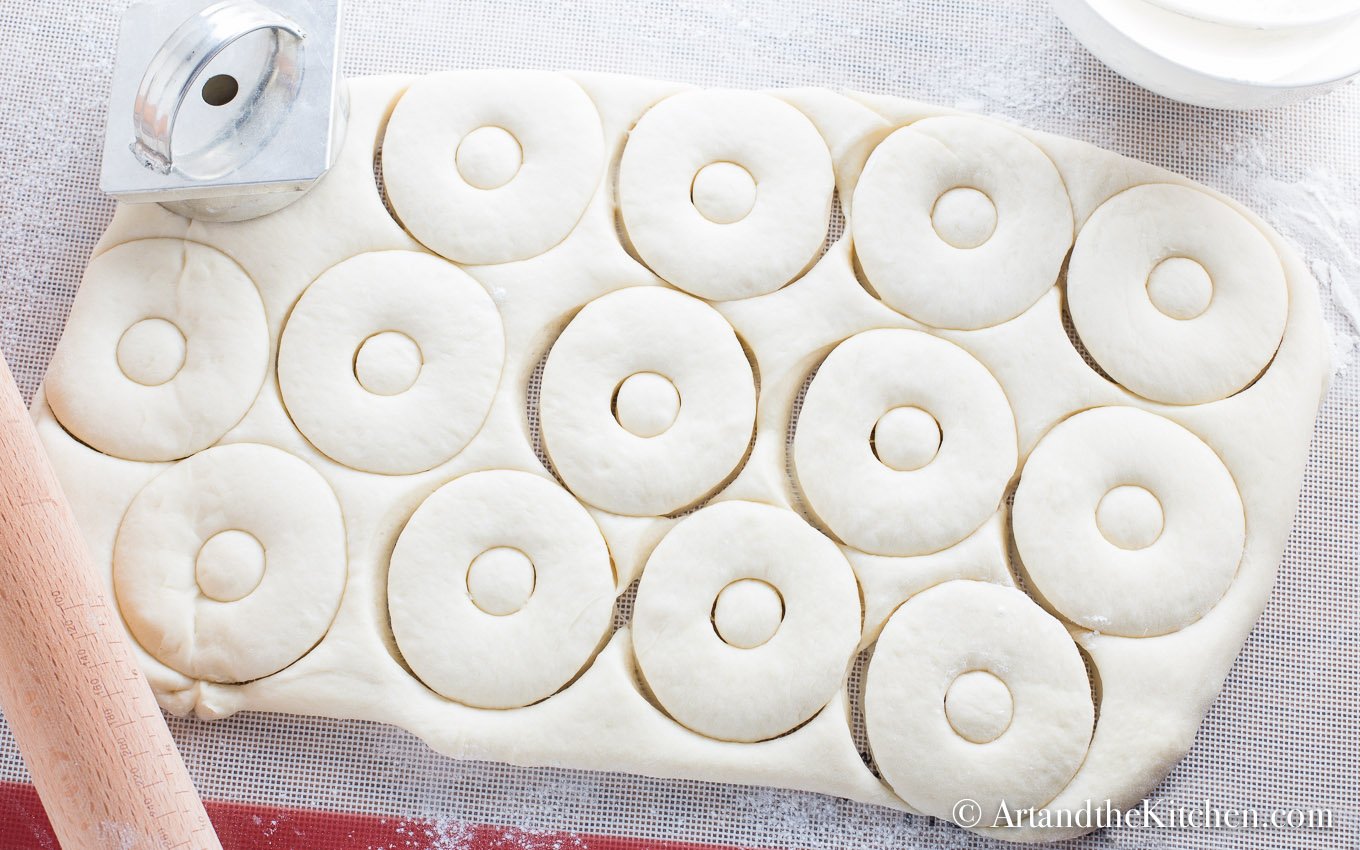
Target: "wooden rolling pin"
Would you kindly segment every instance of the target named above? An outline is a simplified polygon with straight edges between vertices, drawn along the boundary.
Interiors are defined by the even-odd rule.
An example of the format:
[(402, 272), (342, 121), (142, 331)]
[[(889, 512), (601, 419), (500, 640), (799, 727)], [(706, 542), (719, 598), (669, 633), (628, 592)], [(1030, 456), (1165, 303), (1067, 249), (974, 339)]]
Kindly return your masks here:
[(221, 850), (219, 843), (151, 691), (130, 650), (116, 610), (108, 604), (86, 546), (4, 359), (0, 361), (0, 704), (31, 773), (37, 791), (63, 850)]

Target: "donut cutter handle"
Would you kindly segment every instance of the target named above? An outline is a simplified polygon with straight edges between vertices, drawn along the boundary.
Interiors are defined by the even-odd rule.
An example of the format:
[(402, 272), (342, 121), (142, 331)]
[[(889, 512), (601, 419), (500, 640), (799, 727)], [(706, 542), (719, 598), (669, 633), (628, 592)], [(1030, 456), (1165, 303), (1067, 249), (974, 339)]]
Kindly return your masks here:
[[(267, 85), (275, 75), (293, 77), (285, 82), (294, 85), (302, 66), (300, 60), (305, 48), (305, 33), (294, 21), (252, 0), (224, 0), (186, 19), (160, 48), (148, 66), (139, 86), (133, 108), (133, 121), (136, 137), (132, 148), (144, 165), (162, 174), (169, 173), (174, 164), (172, 146), (176, 122), (193, 86), (222, 51), (246, 36), (264, 30), (276, 31), (275, 54), (269, 58), (274, 70), (264, 81)], [(257, 104), (260, 99), (257, 91), (251, 99)], [(239, 86), (233, 77), (229, 86)]]
[(132, 4), (123, 17), (108, 106), (101, 183), (105, 192), (126, 203), (156, 202), (183, 216), (214, 221), (244, 220), (275, 211), (302, 196), (324, 175), (338, 156), (346, 115), (346, 98), (338, 70), (340, 0), (157, 0)]

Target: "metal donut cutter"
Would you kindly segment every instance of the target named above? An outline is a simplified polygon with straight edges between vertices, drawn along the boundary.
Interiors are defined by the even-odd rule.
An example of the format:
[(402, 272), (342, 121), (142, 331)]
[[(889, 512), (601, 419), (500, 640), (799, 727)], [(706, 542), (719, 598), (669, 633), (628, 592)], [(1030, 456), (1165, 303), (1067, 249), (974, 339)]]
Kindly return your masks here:
[(156, 202), (179, 214), (209, 221), (239, 221), (270, 213), (301, 197), (335, 162), (343, 136), (348, 103), (339, 70), (340, 0), (155, 0), (133, 4), (122, 18), (106, 123), (101, 179), (102, 191), (126, 203)]

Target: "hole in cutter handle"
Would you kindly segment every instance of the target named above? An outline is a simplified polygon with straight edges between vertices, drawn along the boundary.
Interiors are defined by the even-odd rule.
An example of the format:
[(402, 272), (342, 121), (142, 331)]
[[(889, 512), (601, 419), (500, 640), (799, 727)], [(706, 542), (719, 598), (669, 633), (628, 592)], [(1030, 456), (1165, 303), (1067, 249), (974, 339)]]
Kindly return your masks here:
[(239, 84), (235, 77), (227, 74), (219, 74), (210, 78), (204, 85), (201, 92), (204, 101), (213, 106), (221, 106), (230, 103), (236, 96), (239, 90)]

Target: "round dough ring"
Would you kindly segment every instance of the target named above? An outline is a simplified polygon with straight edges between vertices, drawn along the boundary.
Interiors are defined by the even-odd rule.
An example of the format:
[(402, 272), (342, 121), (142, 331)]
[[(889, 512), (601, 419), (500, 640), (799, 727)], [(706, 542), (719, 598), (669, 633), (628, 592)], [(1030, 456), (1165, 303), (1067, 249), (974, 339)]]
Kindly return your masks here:
[[(1073, 236), (1073, 216), (1065, 185), (1053, 162), (1035, 144), (994, 121), (974, 117), (948, 116), (922, 119), (889, 135), (870, 155), (854, 193), (851, 218), (856, 256), (871, 286), (885, 303), (915, 320), (940, 328), (975, 329), (999, 324), (1022, 314), (1056, 283)], [(978, 247), (958, 248), (943, 239), (932, 219), (938, 200), (955, 188), (977, 189), (995, 206), (995, 230)]]
[[(1002, 802), (1011, 810), (1041, 807), (1053, 800), (1081, 766), (1091, 739), (1095, 716), (1090, 683), (1083, 659), (1064, 627), (1019, 590), (983, 582), (956, 580), (934, 586), (911, 597), (889, 618), (879, 637), (866, 672), (864, 700), (865, 721), (870, 747), (880, 772), (899, 797), (926, 814), (951, 820), (957, 802), (970, 799), (980, 804), (981, 824), (991, 824)], [(986, 713), (993, 705), (946, 707), (946, 699), (988, 699), (989, 691), (960, 692), (950, 688), (956, 680), (974, 671), (985, 671), (1001, 681), (1012, 697), (1011, 719), (999, 736), (983, 744), (968, 739), (950, 724), (953, 716)]]
[[(1235, 577), (1245, 542), (1245, 522), (1242, 503), (1233, 478), (1214, 451), (1190, 431), (1156, 414), (1127, 407), (1105, 407), (1076, 414), (1054, 427), (1032, 451), (1021, 473), (1011, 516), (1015, 540), (1022, 564), (1037, 593), (1060, 614), (1080, 626), (1100, 632), (1135, 637), (1165, 634), (1193, 623), (1218, 602)], [(1155, 541), (1143, 548), (1126, 550), (1107, 538), (1119, 536), (1115, 527), (1102, 528), (1096, 512), (1105, 494), (1122, 487), (1140, 487), (1155, 496), (1165, 520)], [(1123, 518), (1129, 526), (1143, 525), (1139, 516), (1120, 517), (1118, 507), (1114, 516), (1101, 516), (1107, 525)], [(1123, 510), (1137, 510), (1140, 504), (1122, 505)]]
[[(716, 310), (695, 298), (661, 287), (637, 287), (614, 292), (588, 303), (563, 331), (547, 356), (541, 384), (540, 415), (544, 446), (558, 474), (577, 497), (603, 510), (634, 516), (663, 515), (685, 508), (709, 494), (731, 475), (745, 457), (754, 426), (756, 396), (752, 368), (733, 329)], [(654, 373), (672, 381), (681, 400), (671, 426), (655, 436), (645, 438), (626, 429), (615, 417), (615, 395), (623, 381), (638, 373)]]
[[(471, 70), (432, 74), (418, 78), (396, 104), (381, 146), (383, 179), (392, 205), (408, 232), (436, 253), (466, 265), (504, 263), (536, 256), (560, 243), (577, 224), (593, 196), (604, 169), (605, 151), (600, 119), (592, 100), (576, 82), (558, 73), (527, 70)], [(457, 156), (462, 141), (481, 128), (498, 128), (510, 134), (519, 145), (521, 160), (506, 183), (485, 189), (461, 174)], [(496, 160), (471, 176), (484, 184), (485, 171), (512, 171)], [(498, 161), (504, 151), (488, 151)]]
[[(338, 609), (347, 574), (346, 536), (338, 501), (327, 482), (305, 462), (281, 450), (259, 444), (231, 444), (208, 449), (167, 469), (143, 488), (134, 499), (119, 527), (113, 553), (113, 583), (118, 603), (128, 627), (144, 649), (163, 664), (193, 678), (220, 683), (240, 683), (268, 676), (294, 663), (322, 639)], [(244, 532), (258, 541), (264, 552), (264, 571), (255, 588), (236, 601), (218, 602), (200, 589), (197, 563), (206, 543), (221, 532)]]
[[(1083, 344), (1103, 370), (1117, 382), (1145, 398), (1173, 404), (1199, 404), (1224, 398), (1245, 388), (1266, 368), (1281, 342), (1288, 311), (1288, 292), (1281, 261), (1265, 236), (1240, 213), (1201, 190), (1169, 184), (1147, 184), (1128, 189), (1102, 204), (1083, 226), (1072, 253), (1067, 278), (1067, 297), (1072, 320)], [(1212, 295), (1204, 311), (1190, 319), (1176, 318), (1159, 310), (1148, 293), (1149, 278), (1161, 262), (1173, 258), (1189, 258), (1203, 267), (1212, 283)]]
[[(778, 290), (808, 267), (817, 257), (827, 233), (835, 181), (828, 147), (809, 119), (791, 105), (762, 93), (718, 90), (684, 92), (665, 99), (645, 113), (630, 134), (620, 162), (618, 185), (620, 213), (630, 241), (645, 263), (665, 280), (696, 296), (717, 300), (746, 298)], [(711, 198), (699, 193), (705, 186), (695, 180), (709, 165), (730, 163), (747, 171), (754, 186), (716, 184)], [(701, 211), (710, 206), (720, 209), (735, 207), (737, 213), (714, 220)], [(743, 212), (745, 198), (736, 197), (743, 189), (753, 193), (753, 204)]]
[[(878, 555), (920, 555), (942, 550), (967, 537), (998, 509), (1017, 462), (1018, 448), (1014, 418), (1004, 392), (989, 371), (962, 348), (924, 332), (896, 329), (879, 329), (861, 333), (839, 344), (824, 361), (808, 388), (797, 423), (793, 447), (794, 470), (808, 505), (828, 528), (850, 546)], [(938, 451), (926, 465), (910, 471), (895, 470), (879, 460), (870, 441), (877, 422), (889, 411), (906, 405), (922, 409), (937, 419), (941, 436)]]
[[(852, 569), (836, 545), (789, 510), (741, 500), (712, 504), (683, 519), (660, 541), (646, 564), (637, 592), (633, 621), (633, 645), (641, 673), (658, 702), (678, 722), (696, 732), (722, 740), (753, 742), (784, 734), (814, 716), (840, 689), (861, 633), (861, 613), (858, 586)], [(731, 645), (718, 635), (713, 619), (717, 599), (725, 588), (744, 579), (756, 579), (772, 586), (783, 600), (783, 618), (772, 637), (752, 649)]]
[[(386, 251), (358, 255), (327, 270), (302, 294), (281, 335), (278, 365), (280, 389), (292, 421), (314, 446), (332, 459), (362, 471), (391, 474), (417, 473), (437, 466), (460, 452), (481, 428), (499, 383), (504, 355), (504, 338), (500, 316), (489, 294), (466, 273), (442, 259), (418, 252)], [(370, 337), (393, 332), (403, 334), (417, 345), (421, 360), (413, 383), (402, 391), (388, 396), (367, 390), (356, 370), (356, 357)]]
[[(106, 454), (138, 461), (174, 461), (212, 445), (240, 421), (257, 397), (268, 369), (270, 341), (263, 304), (252, 280), (232, 259), (211, 247), (178, 239), (154, 238), (120, 244), (92, 258), (46, 377), (45, 394), (56, 418), (77, 439)], [(133, 329), (151, 322), (169, 324), (183, 337), (177, 346), (167, 344), (167, 334), (149, 334), (138, 340)], [(155, 385), (144, 384), (129, 374), (156, 374)]]
[[(521, 707), (549, 697), (574, 678), (603, 642), (612, 619), (616, 583), (610, 555), (599, 529), (584, 508), (556, 484), (541, 476), (519, 471), (494, 470), (469, 474), (440, 487), (421, 504), (402, 531), (392, 554), (388, 577), (388, 604), (393, 634), (408, 665), (427, 686), (446, 697), (476, 707), (501, 709)], [(519, 610), (499, 616), (481, 609), (469, 591), (468, 576), (472, 563), (485, 552), (506, 548), (517, 550), (533, 564), (532, 592)]]

